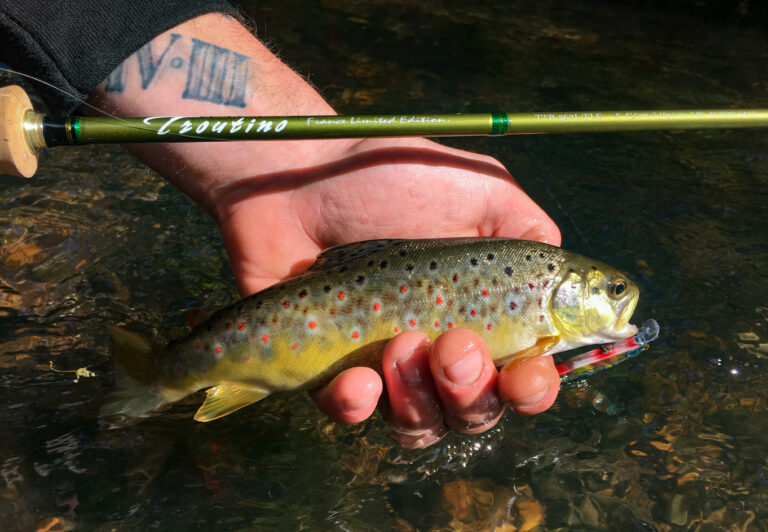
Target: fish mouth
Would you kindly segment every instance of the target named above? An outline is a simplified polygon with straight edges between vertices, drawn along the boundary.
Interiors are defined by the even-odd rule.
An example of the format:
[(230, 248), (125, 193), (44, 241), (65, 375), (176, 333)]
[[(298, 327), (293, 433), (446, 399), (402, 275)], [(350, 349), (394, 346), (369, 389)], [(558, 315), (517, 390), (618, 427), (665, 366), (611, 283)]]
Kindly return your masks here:
[(616, 321), (613, 328), (613, 333), (617, 335), (617, 338), (624, 338), (635, 335), (639, 329), (634, 325), (630, 324), (629, 321), (631, 318), (637, 305), (639, 297), (635, 294), (626, 300), (619, 308)]

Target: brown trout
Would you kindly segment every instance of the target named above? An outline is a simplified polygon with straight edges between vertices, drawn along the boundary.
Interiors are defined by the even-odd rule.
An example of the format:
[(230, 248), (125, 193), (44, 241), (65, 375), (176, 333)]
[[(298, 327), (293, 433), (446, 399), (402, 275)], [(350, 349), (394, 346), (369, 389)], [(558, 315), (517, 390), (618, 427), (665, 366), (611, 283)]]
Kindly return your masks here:
[(491, 238), (454, 238), (422, 240), (374, 240), (333, 247), (322, 253), (306, 273), (263, 290), (215, 313), (210, 319), (194, 328), (189, 335), (163, 348), (121, 329), (113, 328), (114, 356), (116, 360), (117, 389), (101, 415), (126, 419), (145, 417), (200, 389), (207, 388), (207, 396), (194, 418), (199, 421), (212, 421), (259, 400), (273, 392), (317, 388), (345, 369), (357, 365), (379, 366), (383, 344), (402, 331), (421, 330), (433, 338), (452, 328), (470, 328), (483, 337), (497, 366), (517, 358), (548, 355), (576, 347), (619, 340), (634, 335), (638, 329), (629, 323), (640, 291), (624, 274), (605, 264), (556, 247), (532, 241)]

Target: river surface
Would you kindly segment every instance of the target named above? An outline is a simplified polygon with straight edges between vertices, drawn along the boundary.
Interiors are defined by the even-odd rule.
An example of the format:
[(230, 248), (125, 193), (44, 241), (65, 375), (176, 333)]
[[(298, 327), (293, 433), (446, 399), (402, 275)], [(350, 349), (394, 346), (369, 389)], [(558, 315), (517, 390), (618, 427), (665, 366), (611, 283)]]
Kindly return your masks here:
[[(563, 229), (563, 246), (600, 259), (631, 273), (643, 290), (635, 320), (657, 319), (662, 335), (642, 356), (562, 391), (553, 410), (528, 419), (506, 414), (498, 427), (481, 436), (450, 435), (429, 450), (405, 451), (393, 444), (380, 417), (350, 428), (330, 423), (304, 394), (274, 396), (212, 424), (191, 421), (199, 398), (128, 429), (103, 431), (95, 418), (113, 378), (106, 325), (118, 321), (167, 338), (182, 334), (191, 308), (217, 308), (238, 297), (217, 227), (195, 204), (117, 147), (59, 148), (42, 153), (40, 170), (33, 180), (0, 177), (0, 521), (4, 530), (504, 530), (760, 531), (768, 528), (768, 155), (765, 130), (711, 130), (707, 131), (457, 138), (442, 142), (496, 156)], [(324, 0), (283, 7), (275, 1), (245, 3), (261, 35), (343, 113), (530, 111), (768, 107), (767, 33), (743, 15), (714, 12), (692, 2), (672, 12), (650, 1), (618, 8), (611, 2), (465, 2), (455, 8), (441, 2)], [(51, 371), (86, 367), (97, 375), (73, 383), (73, 374)]]

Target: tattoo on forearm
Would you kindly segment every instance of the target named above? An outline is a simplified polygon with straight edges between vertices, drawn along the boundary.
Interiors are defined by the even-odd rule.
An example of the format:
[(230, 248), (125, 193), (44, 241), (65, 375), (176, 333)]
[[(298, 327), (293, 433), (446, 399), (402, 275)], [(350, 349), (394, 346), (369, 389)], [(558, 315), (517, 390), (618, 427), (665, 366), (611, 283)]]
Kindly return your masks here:
[(226, 105), (245, 107), (245, 87), (247, 79), (249, 58), (236, 52), (193, 38), (193, 46), (189, 62), (186, 87), (182, 97)]
[(135, 72), (132, 62), (136, 59), (142, 90), (146, 90), (159, 79), (165, 69), (180, 69), (186, 67), (186, 83), (181, 98), (208, 102), (221, 105), (246, 108), (245, 94), (249, 71), (250, 58), (226, 48), (193, 38), (191, 51), (188, 58), (180, 54), (174, 54), (173, 47), (183, 36), (173, 32), (168, 43), (159, 55), (149, 42), (115, 69), (105, 80), (105, 88), (106, 92), (125, 93), (127, 78)]
[(146, 44), (136, 52), (136, 56), (138, 63), (142, 89), (146, 90), (153, 80), (169, 50), (177, 40), (181, 38), (181, 35), (173, 33), (171, 37), (170, 41), (162, 52), (157, 60), (153, 60), (152, 53), (152, 41)]

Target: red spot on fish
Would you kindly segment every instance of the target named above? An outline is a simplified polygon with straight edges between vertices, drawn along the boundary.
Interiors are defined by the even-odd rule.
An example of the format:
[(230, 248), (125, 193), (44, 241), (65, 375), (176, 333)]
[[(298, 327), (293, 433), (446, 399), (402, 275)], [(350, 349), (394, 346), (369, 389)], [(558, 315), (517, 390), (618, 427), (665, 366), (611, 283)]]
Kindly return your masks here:
[(245, 361), (248, 361), (250, 359), (249, 355), (245, 355), (244, 358)]
[(475, 309), (471, 309), (470, 312), (471, 316), (474, 317), (477, 315), (477, 310)]
[(263, 334), (261, 337), (261, 339), (263, 343), (267, 343), (269, 340), (269, 338), (267, 334)]
[(438, 306), (439, 305), (443, 302), (443, 298), (439, 296), (437, 296), (435, 300), (435, 302)]
[(289, 309), (291, 305), (290, 301), (287, 300), (283, 302), (283, 304), (284, 308)]
[(435, 321), (434, 324), (435, 327), (438, 328), (440, 327), (440, 323), (439, 321)]
[(182, 369), (180, 365), (177, 365), (176, 368), (177, 373), (181, 373), (182, 371)]
[(208, 371), (205, 367), (202, 371), (204, 374), (208, 372)]
[(511, 301), (509, 306), (510, 310), (514, 311), (515, 310), (516, 310), (518, 305), (517, 304), (515, 301)]
[(399, 328), (398, 327), (394, 327), (393, 332), (397, 333), (399, 332)]
[(352, 337), (352, 338), (356, 339), (360, 337), (360, 335), (358, 331), (353, 331), (351, 335)]
[(416, 325), (416, 320), (412, 318), (409, 321), (410, 328), (411, 327), (415, 327)]
[(232, 324), (231, 323), (227, 323), (225, 326), (225, 330), (230, 330), (232, 326)]
[(492, 330), (492, 324), (490, 323), (488, 323), (486, 327), (488, 331)]
[(543, 314), (539, 316), (539, 321), (542, 322), (545, 320), (545, 316)]
[(448, 324), (448, 328), (451, 329), (454, 327), (454, 323), (453, 322), (449, 322)]
[(222, 352), (222, 348), (220, 347), (216, 347), (215, 349), (215, 353), (217, 354), (221, 354)]
[(532, 282), (528, 282), (528, 285), (529, 289), (533, 290), (535, 287), (535, 283)]
[(195, 344), (195, 348), (197, 349), (201, 349), (201, 347), (202, 347), (200, 343), (199, 342)]
[(345, 293), (343, 292), (338, 292), (337, 296), (340, 301), (343, 301), (345, 298)]
[(482, 296), (484, 297), (488, 297), (489, 293), (489, 290), (487, 289), (483, 289), (482, 292)]
[(291, 347), (292, 350), (296, 350), (298, 346), (295, 342)]
[(375, 311), (379, 311), (381, 307), (380, 303), (377, 302), (373, 304), (373, 310)]
[(245, 324), (241, 322), (242, 323), (238, 323), (237, 328), (242, 331), (243, 330), (245, 329)]
[(308, 328), (313, 330), (317, 327), (317, 323), (314, 321), (310, 321), (308, 324)]
[(407, 291), (407, 285), (403, 284), (400, 288), (400, 293), (403, 294)]

